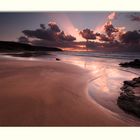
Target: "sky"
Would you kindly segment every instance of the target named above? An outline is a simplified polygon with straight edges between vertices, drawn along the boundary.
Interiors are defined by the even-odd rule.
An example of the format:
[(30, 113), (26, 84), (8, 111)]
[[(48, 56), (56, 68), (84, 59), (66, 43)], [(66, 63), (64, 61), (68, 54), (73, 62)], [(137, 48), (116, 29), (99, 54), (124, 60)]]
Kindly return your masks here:
[[(0, 40), (16, 41), (18, 37), (23, 36), (22, 30), (34, 30), (38, 28), (39, 28), (40, 24), (46, 24), (46, 26), (51, 21), (56, 22), (60, 29), (64, 31), (66, 35), (67, 34), (70, 34), (76, 37), (77, 41), (81, 41), (84, 39), (79, 35), (79, 31), (88, 28), (94, 31), (99, 31), (99, 28), (106, 22), (108, 17), (112, 12), (31, 12), (14, 12), (16, 13), (10, 12), (1, 12), (0, 15)], [(128, 12), (116, 12), (115, 18), (113, 18), (112, 23), (114, 26), (118, 26), (125, 27), (127, 32), (128, 31), (139, 30), (140, 28), (140, 13)], [(133, 18), (137, 18), (136, 20)], [(131, 17), (134, 16), (136, 17)]]

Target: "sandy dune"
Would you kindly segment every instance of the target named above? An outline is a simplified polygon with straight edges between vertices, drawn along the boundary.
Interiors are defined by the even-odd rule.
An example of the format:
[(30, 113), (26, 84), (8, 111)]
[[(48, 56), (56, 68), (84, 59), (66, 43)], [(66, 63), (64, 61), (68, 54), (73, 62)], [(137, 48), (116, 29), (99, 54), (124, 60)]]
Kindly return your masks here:
[(127, 125), (116, 117), (110, 112), (99, 105), (95, 102), (91, 100), (87, 93), (88, 76), (86, 71), (76, 66), (70, 64), (66, 64), (61, 62), (41, 62), (29, 61), (7, 60), (0, 60), (0, 126), (118, 126)]

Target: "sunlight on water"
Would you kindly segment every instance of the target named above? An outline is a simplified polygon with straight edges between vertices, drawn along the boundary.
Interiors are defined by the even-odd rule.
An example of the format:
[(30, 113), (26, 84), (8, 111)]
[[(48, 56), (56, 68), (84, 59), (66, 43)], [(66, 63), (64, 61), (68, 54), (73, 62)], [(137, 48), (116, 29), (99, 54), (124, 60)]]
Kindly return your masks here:
[(88, 92), (89, 96), (99, 104), (113, 112), (119, 115), (119, 117), (120, 117), (126, 121), (131, 124), (139, 124), (140, 122), (140, 120), (123, 112), (117, 105), (117, 99), (120, 94), (121, 90), (120, 89), (123, 84), (123, 81), (128, 80), (130, 80), (136, 77), (140, 76), (140, 71), (135, 69), (129, 68), (121, 68), (119, 65), (119, 63), (124, 62), (127, 60), (115, 58), (114, 59), (110, 58), (102, 58), (82, 56), (77, 56), (71, 55), (67, 56), (63, 55), (62, 58), (60, 54), (60, 58), (62, 59), (62, 61), (76, 65), (89, 71), (90, 75), (91, 75), (90, 78), (88, 88)]

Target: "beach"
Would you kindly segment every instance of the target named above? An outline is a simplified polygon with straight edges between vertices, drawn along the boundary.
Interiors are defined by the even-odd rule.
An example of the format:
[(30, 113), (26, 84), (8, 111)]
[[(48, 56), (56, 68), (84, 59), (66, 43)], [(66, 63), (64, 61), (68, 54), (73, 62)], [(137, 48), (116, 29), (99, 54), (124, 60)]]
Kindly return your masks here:
[(92, 100), (88, 94), (88, 87), (89, 77), (88, 71), (72, 64), (68, 64), (63, 62), (51, 61), (36, 61), (16, 60), (12, 60), (4, 59), (0, 61), (0, 126), (123, 126), (127, 126), (127, 123), (120, 119), (115, 114), (101, 106), (96, 101)]

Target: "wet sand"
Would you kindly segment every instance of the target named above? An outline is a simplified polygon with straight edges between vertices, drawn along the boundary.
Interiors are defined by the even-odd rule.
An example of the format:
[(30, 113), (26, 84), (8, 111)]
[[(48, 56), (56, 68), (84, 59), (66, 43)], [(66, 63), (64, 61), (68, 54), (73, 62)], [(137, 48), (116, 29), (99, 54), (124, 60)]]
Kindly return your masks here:
[(60, 62), (49, 62), (45, 61), (43, 62), (39, 61), (11, 60), (0, 60), (0, 126), (123, 126), (127, 124), (115, 116), (116, 115), (104, 108), (90, 98), (88, 94), (88, 84), (89, 78), (88, 71), (85, 70), (73, 65)]

